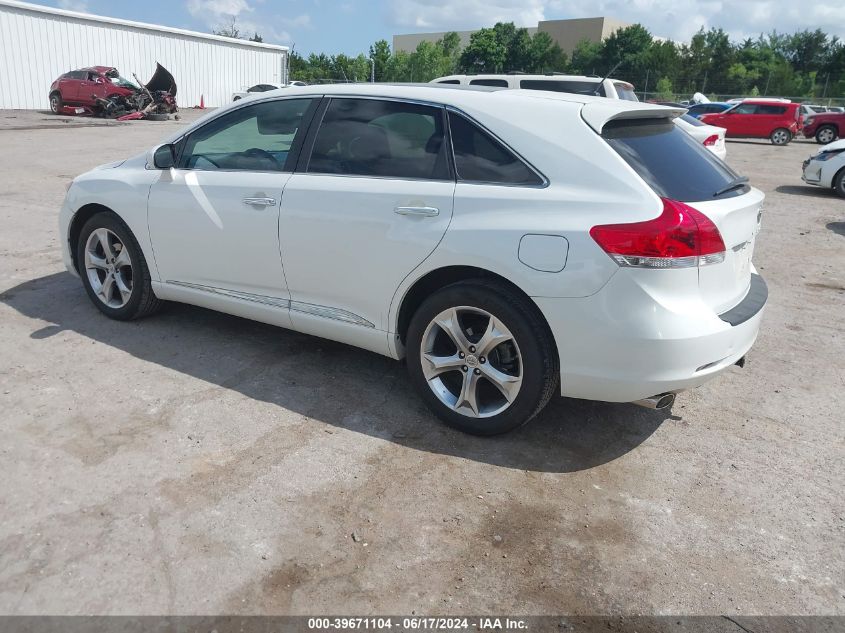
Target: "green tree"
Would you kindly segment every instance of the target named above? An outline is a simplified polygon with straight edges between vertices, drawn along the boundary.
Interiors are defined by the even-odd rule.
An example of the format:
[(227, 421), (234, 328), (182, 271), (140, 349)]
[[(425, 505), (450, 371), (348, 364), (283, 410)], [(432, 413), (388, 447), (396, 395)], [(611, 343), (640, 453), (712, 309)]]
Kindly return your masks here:
[(578, 74), (595, 74), (601, 62), (602, 50), (602, 44), (593, 42), (589, 40), (585, 39), (579, 42), (573, 51), (570, 64), (572, 72)]
[(386, 40), (382, 39), (377, 41), (369, 47), (369, 57), (374, 60), (375, 78), (377, 82), (385, 81), (389, 63), (391, 56), (391, 51), (389, 43)]
[(493, 73), (501, 71), (506, 61), (508, 52), (500, 37), (501, 33), (497, 33), (495, 28), (483, 28), (471, 35), (470, 42), (461, 55), (459, 64), (462, 71), (469, 73), (478, 73), (482, 72)]
[(675, 98), (672, 81), (667, 77), (662, 77), (657, 81), (656, 88), (655, 98), (660, 101), (671, 101)]

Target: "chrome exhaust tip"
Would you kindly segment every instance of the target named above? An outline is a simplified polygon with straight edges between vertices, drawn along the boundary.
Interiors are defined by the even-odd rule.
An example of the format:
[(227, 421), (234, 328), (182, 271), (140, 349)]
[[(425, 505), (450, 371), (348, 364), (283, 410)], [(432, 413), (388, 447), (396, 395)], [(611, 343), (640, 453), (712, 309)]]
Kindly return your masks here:
[(676, 394), (672, 393), (664, 393), (635, 401), (632, 403), (646, 408), (655, 409), (663, 409), (670, 408), (674, 403)]

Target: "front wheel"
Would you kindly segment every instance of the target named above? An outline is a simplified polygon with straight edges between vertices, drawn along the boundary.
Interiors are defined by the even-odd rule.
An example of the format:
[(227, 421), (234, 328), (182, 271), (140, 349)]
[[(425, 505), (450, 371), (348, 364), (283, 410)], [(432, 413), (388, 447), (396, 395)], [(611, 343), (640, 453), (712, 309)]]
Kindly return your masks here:
[(51, 94), (49, 99), (51, 112), (54, 114), (59, 114), (63, 106), (63, 101), (60, 93), (56, 92)]
[(845, 167), (836, 174), (833, 180), (833, 188), (835, 192), (841, 197), (845, 198)]
[(789, 143), (792, 139), (792, 133), (788, 129), (782, 128), (778, 128), (771, 133), (770, 138), (772, 144), (779, 146), (785, 145)]
[(832, 126), (823, 126), (816, 131), (815, 138), (817, 143), (825, 145), (830, 143), (837, 139), (837, 130)]
[(480, 279), (453, 284), (442, 289), (425, 300), (412, 319), (407, 336), (409, 373), (413, 384), (428, 407), (447, 424), (465, 432), (478, 435), (493, 435), (506, 432), (523, 425), (541, 411), (555, 392), (558, 384), (558, 363), (553, 339), (535, 305), (504, 285)]
[(98, 213), (89, 219), (82, 229), (77, 246), (77, 267), (87, 293), (96, 307), (108, 317), (119, 320), (130, 320), (139, 318), (155, 312), (162, 303), (154, 294), (146, 261), (136, 239), (125, 223), (112, 213)]

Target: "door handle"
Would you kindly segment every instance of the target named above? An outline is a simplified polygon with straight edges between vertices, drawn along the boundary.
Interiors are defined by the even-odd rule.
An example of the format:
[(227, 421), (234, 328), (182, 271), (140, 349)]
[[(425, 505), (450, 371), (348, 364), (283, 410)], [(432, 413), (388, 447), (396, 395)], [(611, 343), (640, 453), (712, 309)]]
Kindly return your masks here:
[(243, 199), (243, 204), (250, 206), (276, 206), (276, 200), (272, 198), (266, 197), (248, 197)]
[(427, 217), (431, 217), (438, 216), (440, 212), (438, 208), (430, 207), (403, 207), (394, 208), (394, 212), (399, 215), (411, 216), (411, 215)]

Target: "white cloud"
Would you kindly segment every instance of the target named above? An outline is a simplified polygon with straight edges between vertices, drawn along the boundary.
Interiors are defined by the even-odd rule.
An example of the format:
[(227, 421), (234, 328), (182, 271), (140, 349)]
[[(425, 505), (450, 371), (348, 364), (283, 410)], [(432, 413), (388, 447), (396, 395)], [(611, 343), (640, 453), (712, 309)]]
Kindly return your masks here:
[(59, 0), (58, 4), (60, 8), (67, 10), (81, 12), (88, 12), (89, 8), (87, 0)]
[(426, 29), (459, 30), (476, 28), (490, 25), (502, 21), (512, 21), (519, 26), (536, 26), (537, 22), (544, 19), (544, 8), (549, 3), (542, 0), (465, 0), (461, 3), (450, 0), (393, 0), (389, 10), (391, 21), (399, 26)]
[(292, 18), (279, 18), (279, 22), (287, 28), (311, 28), (312, 24), (310, 15), (306, 14), (302, 14)]
[(390, 23), (405, 30), (459, 30), (490, 26), (498, 21), (513, 21), (519, 26), (535, 26), (539, 20), (605, 16), (632, 23), (640, 22), (654, 34), (680, 41), (687, 41), (700, 28), (721, 27), (735, 38), (752, 37), (774, 30), (788, 34), (797, 30), (821, 28), (829, 34), (845, 37), (845, 12), (841, 0), (814, 0), (808, 3), (785, 0), (595, 0), (588, 3), (581, 0), (467, 0), (461, 3), (450, 0), (393, 0), (387, 8)]

